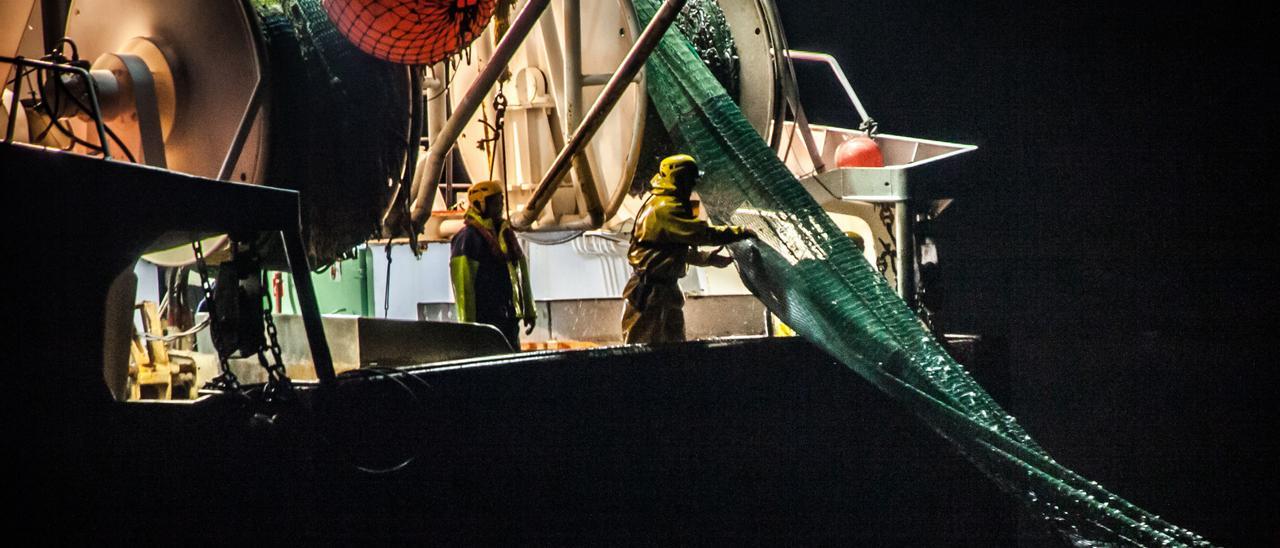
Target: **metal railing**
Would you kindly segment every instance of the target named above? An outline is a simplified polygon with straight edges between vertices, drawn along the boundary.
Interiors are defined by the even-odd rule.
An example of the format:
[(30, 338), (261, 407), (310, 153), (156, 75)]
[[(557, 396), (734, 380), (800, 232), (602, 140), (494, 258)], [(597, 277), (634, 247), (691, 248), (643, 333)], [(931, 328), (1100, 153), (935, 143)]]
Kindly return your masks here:
[[(16, 67), (13, 83), (13, 101), (7, 117), (5, 134), (3, 142), (12, 143), (18, 110), (22, 107), (20, 103), (22, 90), (22, 84), (26, 75), (22, 68), (25, 67), (37, 70), (45, 70), (57, 73), (70, 73), (78, 75), (83, 78), (90, 100), (90, 115), (95, 126), (103, 159), (111, 159), (105, 125), (103, 120), (95, 83), (88, 70), (78, 66), (53, 63), (48, 61), (31, 59), (19, 56), (15, 57), (0, 56), (0, 63), (6, 63)], [(55, 124), (56, 120), (50, 120), (50, 124)]]

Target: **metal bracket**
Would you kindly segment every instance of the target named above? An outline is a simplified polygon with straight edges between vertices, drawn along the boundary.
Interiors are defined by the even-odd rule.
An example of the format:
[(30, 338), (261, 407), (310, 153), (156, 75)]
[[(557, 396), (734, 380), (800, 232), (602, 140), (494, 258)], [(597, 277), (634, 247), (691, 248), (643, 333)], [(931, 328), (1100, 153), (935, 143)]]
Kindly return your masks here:
[(155, 81), (149, 68), (142, 58), (133, 54), (115, 53), (110, 55), (120, 61), (128, 77), (133, 96), (144, 162), (154, 167), (167, 168), (166, 155)]

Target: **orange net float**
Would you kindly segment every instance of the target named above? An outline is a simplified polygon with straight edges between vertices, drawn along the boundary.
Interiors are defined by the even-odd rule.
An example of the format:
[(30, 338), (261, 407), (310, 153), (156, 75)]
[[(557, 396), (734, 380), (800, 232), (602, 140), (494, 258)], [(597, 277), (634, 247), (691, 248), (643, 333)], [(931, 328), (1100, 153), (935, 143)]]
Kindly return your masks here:
[(858, 167), (884, 167), (884, 161), (882, 151), (874, 140), (865, 136), (857, 136), (845, 141), (838, 146), (836, 152), (836, 165), (841, 168)]
[(343, 35), (361, 50), (377, 58), (396, 63), (416, 65), (433, 64), (443, 60), (470, 44), (480, 33), (494, 13), (496, 0), (322, 0), (329, 18)]

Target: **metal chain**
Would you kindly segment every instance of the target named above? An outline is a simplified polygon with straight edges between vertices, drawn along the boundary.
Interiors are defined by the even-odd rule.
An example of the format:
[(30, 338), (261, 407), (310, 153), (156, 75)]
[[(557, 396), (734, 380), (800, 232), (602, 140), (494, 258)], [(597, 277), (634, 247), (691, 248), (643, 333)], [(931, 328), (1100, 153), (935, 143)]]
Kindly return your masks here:
[(924, 305), (921, 298), (923, 295), (923, 291), (920, 291), (917, 297), (916, 308), (915, 313), (924, 325), (927, 330), (939, 336), (942, 334), (937, 333), (937, 327), (934, 322), (934, 313)]
[[(934, 312), (926, 304), (930, 291), (926, 280), (923, 259), (921, 252), (922, 246), (915, 246), (915, 256), (911, 257), (917, 266), (914, 288), (915, 294), (915, 312), (927, 329), (929, 331), (940, 337), (939, 326), (935, 322)], [(921, 240), (934, 248), (936, 254), (936, 245), (931, 238), (925, 237)], [(929, 222), (918, 220), (917, 235), (922, 227), (929, 227)]]
[(291, 398), (293, 391), (293, 386), (291, 380), (287, 375), (283, 362), (281, 347), (278, 340), (278, 331), (273, 319), (272, 300), (270, 294), (264, 294), (264, 321), (268, 338), (266, 349), (272, 353), (273, 363), (268, 363), (263, 352), (259, 351), (259, 361), (268, 374), (268, 380), (264, 390), (264, 395), (267, 401), (277, 401)]
[[(877, 269), (882, 276), (892, 270), (895, 277), (899, 275), (896, 266), (897, 253), (891, 236), (888, 241), (877, 238), (884, 250), (878, 255), (876, 262)], [(917, 315), (928, 331), (935, 331), (933, 314), (923, 303), (921, 297), (925, 291), (922, 281), (918, 281), (916, 287), (917, 296), (915, 310)], [(892, 235), (894, 231), (895, 216), (892, 204), (877, 204), (877, 211), (881, 222), (888, 233)]]
[(879, 128), (878, 123), (874, 120), (869, 118), (861, 123), (858, 129), (863, 132), (866, 137), (870, 138), (876, 136)]
[(384, 300), (383, 304), (384, 314), (384, 319), (389, 318), (389, 304), (391, 292), (391, 288), (390, 283), (392, 271), (391, 269), (392, 263), (392, 246), (388, 244), (385, 248), (385, 252), (387, 261), (386, 274), (384, 281)]
[[(207, 265), (200, 239), (195, 239), (192, 244), (206, 304), (206, 310), (209, 316), (211, 326), (215, 323), (213, 319), (215, 314), (215, 305), (212, 286), (208, 276)], [(231, 371), (228, 357), (214, 345), (219, 360), (220, 374), (206, 383), (203, 388), (212, 390), (225, 391), (238, 391), (241, 386), (235, 374)]]
[(898, 275), (895, 262), (897, 255), (892, 236), (894, 232), (894, 213), (892, 205), (882, 203), (876, 205), (878, 212), (880, 221), (890, 235), (889, 240), (876, 237), (883, 250), (877, 257), (876, 262), (877, 269), (881, 275), (887, 277), (887, 272), (892, 270), (895, 277)]
[(500, 124), (499, 141), (498, 142), (503, 154), (502, 173), (502, 179), (503, 200), (505, 212), (505, 218), (504, 222), (508, 222), (511, 218), (510, 211), (509, 185), (507, 169), (507, 160), (505, 156), (506, 149), (505, 128), (505, 114), (507, 107), (507, 100), (502, 90), (502, 86), (499, 84), (498, 94), (494, 100), (495, 110), (499, 112), (497, 119)]
[[(493, 101), (493, 106), (495, 114), (494, 121), (491, 125), (486, 121), (482, 121), (488, 131), (493, 131), (492, 135), (481, 139), (480, 145), (485, 148), (488, 153), (488, 179), (493, 181), (494, 169), (494, 164), (499, 152), (498, 147), (505, 144), (504, 134), (505, 122), (505, 113), (507, 109), (508, 101), (500, 84)], [(505, 167), (506, 160), (504, 156), (503, 162)], [(504, 155), (505, 150), (501, 150)]]

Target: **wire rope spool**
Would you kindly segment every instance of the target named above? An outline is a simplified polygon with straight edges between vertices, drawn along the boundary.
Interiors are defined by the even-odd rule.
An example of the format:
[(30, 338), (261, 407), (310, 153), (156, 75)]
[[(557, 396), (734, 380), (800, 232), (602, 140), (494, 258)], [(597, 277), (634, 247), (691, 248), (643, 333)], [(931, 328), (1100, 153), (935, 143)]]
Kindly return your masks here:
[[(258, 56), (252, 22), (242, 3), (234, 1), (180, 0), (79, 0), (72, 3), (64, 34), (75, 41), (82, 59), (93, 61), (105, 55), (126, 53), (135, 49), (132, 45), (145, 41), (152, 45), (142, 57), (152, 74), (171, 74), (173, 88), (172, 119), (164, 144), (167, 169), (208, 177), (216, 177), (239, 126), (238, 114), (248, 107), (255, 86), (264, 69)], [(261, 174), (260, 141), (263, 135), (254, 135), (246, 145), (234, 172), (237, 180), (258, 180)], [(132, 115), (131, 106), (118, 109), (120, 120), (109, 125), (116, 126)], [(161, 90), (159, 99), (165, 102), (166, 93)]]
[[(320, 0), (79, 0), (70, 8), (65, 33), (75, 41), (80, 57), (96, 61), (93, 78), (109, 85), (145, 72), (154, 108), (128, 96), (106, 93), (103, 101), (126, 145), (137, 151), (146, 140), (139, 121), (150, 107), (157, 112), (151, 144), (159, 141), (167, 169), (213, 178), (301, 190), (303, 234), (312, 264), (326, 264), (378, 231), (379, 217), (400, 177), (411, 163), (420, 125), (409, 120), (421, 95), (415, 91), (414, 69), (368, 56), (345, 38), (330, 21)], [(148, 253), (144, 258), (160, 266), (184, 266), (195, 260), (188, 246)], [(203, 242), (211, 256), (226, 243), (222, 236)], [(111, 89), (132, 89), (122, 84)]]
[[(265, 67), (258, 53), (252, 19), (241, 2), (194, 0), (77, 0), (70, 6), (64, 34), (74, 40), (83, 59), (99, 60), (96, 68), (113, 71), (121, 67), (118, 54), (143, 49), (142, 59), (151, 75), (170, 75), (157, 79), (157, 98), (162, 107), (163, 143), (166, 169), (217, 179), (226, 154), (231, 148), (239, 128), (239, 114), (247, 110)], [(230, 177), (235, 181), (260, 182), (265, 162), (263, 150), (266, 128), (258, 123), (245, 142)], [(115, 119), (107, 121), (109, 127), (116, 128), (129, 148), (139, 148), (140, 137), (133, 102), (103, 97), (105, 104), (118, 104)], [(188, 246), (146, 254), (147, 260), (162, 266), (182, 266), (195, 262)], [(204, 247), (212, 252), (225, 245), (225, 238), (215, 237), (204, 241)], [(165, 81), (172, 81), (172, 105), (167, 100)], [(155, 47), (140, 48), (129, 45), (145, 43)]]

